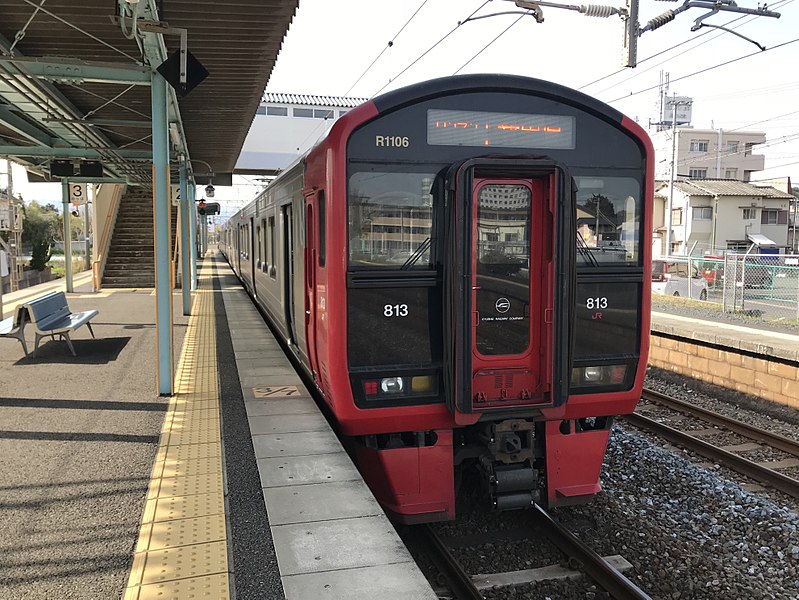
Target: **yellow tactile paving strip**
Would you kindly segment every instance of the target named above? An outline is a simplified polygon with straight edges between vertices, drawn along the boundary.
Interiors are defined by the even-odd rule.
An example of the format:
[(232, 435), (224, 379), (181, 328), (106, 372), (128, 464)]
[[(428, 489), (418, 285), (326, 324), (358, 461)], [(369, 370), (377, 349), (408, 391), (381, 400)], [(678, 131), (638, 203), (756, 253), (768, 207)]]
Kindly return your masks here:
[(142, 519), (142, 524), (124, 600), (179, 600), (201, 598), (230, 599), (225, 512), (213, 290), (211, 283), (211, 264), (205, 264), (202, 270), (176, 375), (175, 388), (165, 419)]

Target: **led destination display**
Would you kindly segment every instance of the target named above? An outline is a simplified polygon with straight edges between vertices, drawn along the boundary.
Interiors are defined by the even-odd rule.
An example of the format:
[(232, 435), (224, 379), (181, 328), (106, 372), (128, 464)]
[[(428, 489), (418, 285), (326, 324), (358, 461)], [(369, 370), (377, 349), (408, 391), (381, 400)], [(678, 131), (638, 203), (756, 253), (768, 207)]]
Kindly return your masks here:
[(466, 146), (491, 146), (521, 148), (560, 149), (569, 150), (575, 148), (575, 118), (570, 116), (449, 110), (429, 109), (427, 113), (427, 142), (431, 145)]

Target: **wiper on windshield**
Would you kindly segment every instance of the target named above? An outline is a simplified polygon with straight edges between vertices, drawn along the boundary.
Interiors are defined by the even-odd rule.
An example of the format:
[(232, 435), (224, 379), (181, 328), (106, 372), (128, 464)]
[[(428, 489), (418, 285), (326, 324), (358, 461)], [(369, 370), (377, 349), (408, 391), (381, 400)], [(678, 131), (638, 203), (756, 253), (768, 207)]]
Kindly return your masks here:
[(415, 265), (418, 261), (431, 246), (431, 238), (427, 237), (414, 251), (403, 264), (401, 267), (401, 270), (406, 270)]
[(579, 232), (576, 233), (577, 241), (577, 249), (578, 251), (586, 262), (593, 266), (598, 266), (598, 262), (588, 246), (587, 246), (586, 242), (582, 236)]

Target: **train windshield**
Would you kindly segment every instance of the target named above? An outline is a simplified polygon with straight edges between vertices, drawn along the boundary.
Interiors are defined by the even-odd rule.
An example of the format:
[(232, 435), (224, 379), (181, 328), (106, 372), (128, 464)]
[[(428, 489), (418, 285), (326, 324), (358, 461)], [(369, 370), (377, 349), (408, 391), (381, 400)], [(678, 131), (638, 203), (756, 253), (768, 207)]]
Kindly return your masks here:
[(349, 228), (349, 263), (351, 267), (370, 268), (422, 269), (431, 268), (431, 250), (433, 230), (433, 197), (432, 188), (436, 173), (418, 172), (391, 172), (370, 171), (353, 173), (349, 180), (348, 224)]
[(640, 250), (639, 246), (641, 223), (641, 184), (637, 179), (625, 177), (602, 177), (576, 176), (575, 180), (577, 185), (576, 217), (577, 233), (576, 237), (578, 266), (594, 266), (610, 263), (614, 264), (623, 263), (635, 265), (639, 263)]

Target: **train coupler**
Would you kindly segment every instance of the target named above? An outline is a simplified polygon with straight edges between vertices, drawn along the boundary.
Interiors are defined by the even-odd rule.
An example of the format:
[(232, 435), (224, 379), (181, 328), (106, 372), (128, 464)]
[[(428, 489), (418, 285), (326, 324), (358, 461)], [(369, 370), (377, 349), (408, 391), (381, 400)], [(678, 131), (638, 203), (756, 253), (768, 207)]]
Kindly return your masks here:
[(485, 478), (487, 494), (493, 508), (500, 510), (509, 510), (527, 508), (539, 500), (538, 483), (538, 473), (528, 462), (513, 464), (499, 464), (484, 456), (480, 459), (481, 469)]

